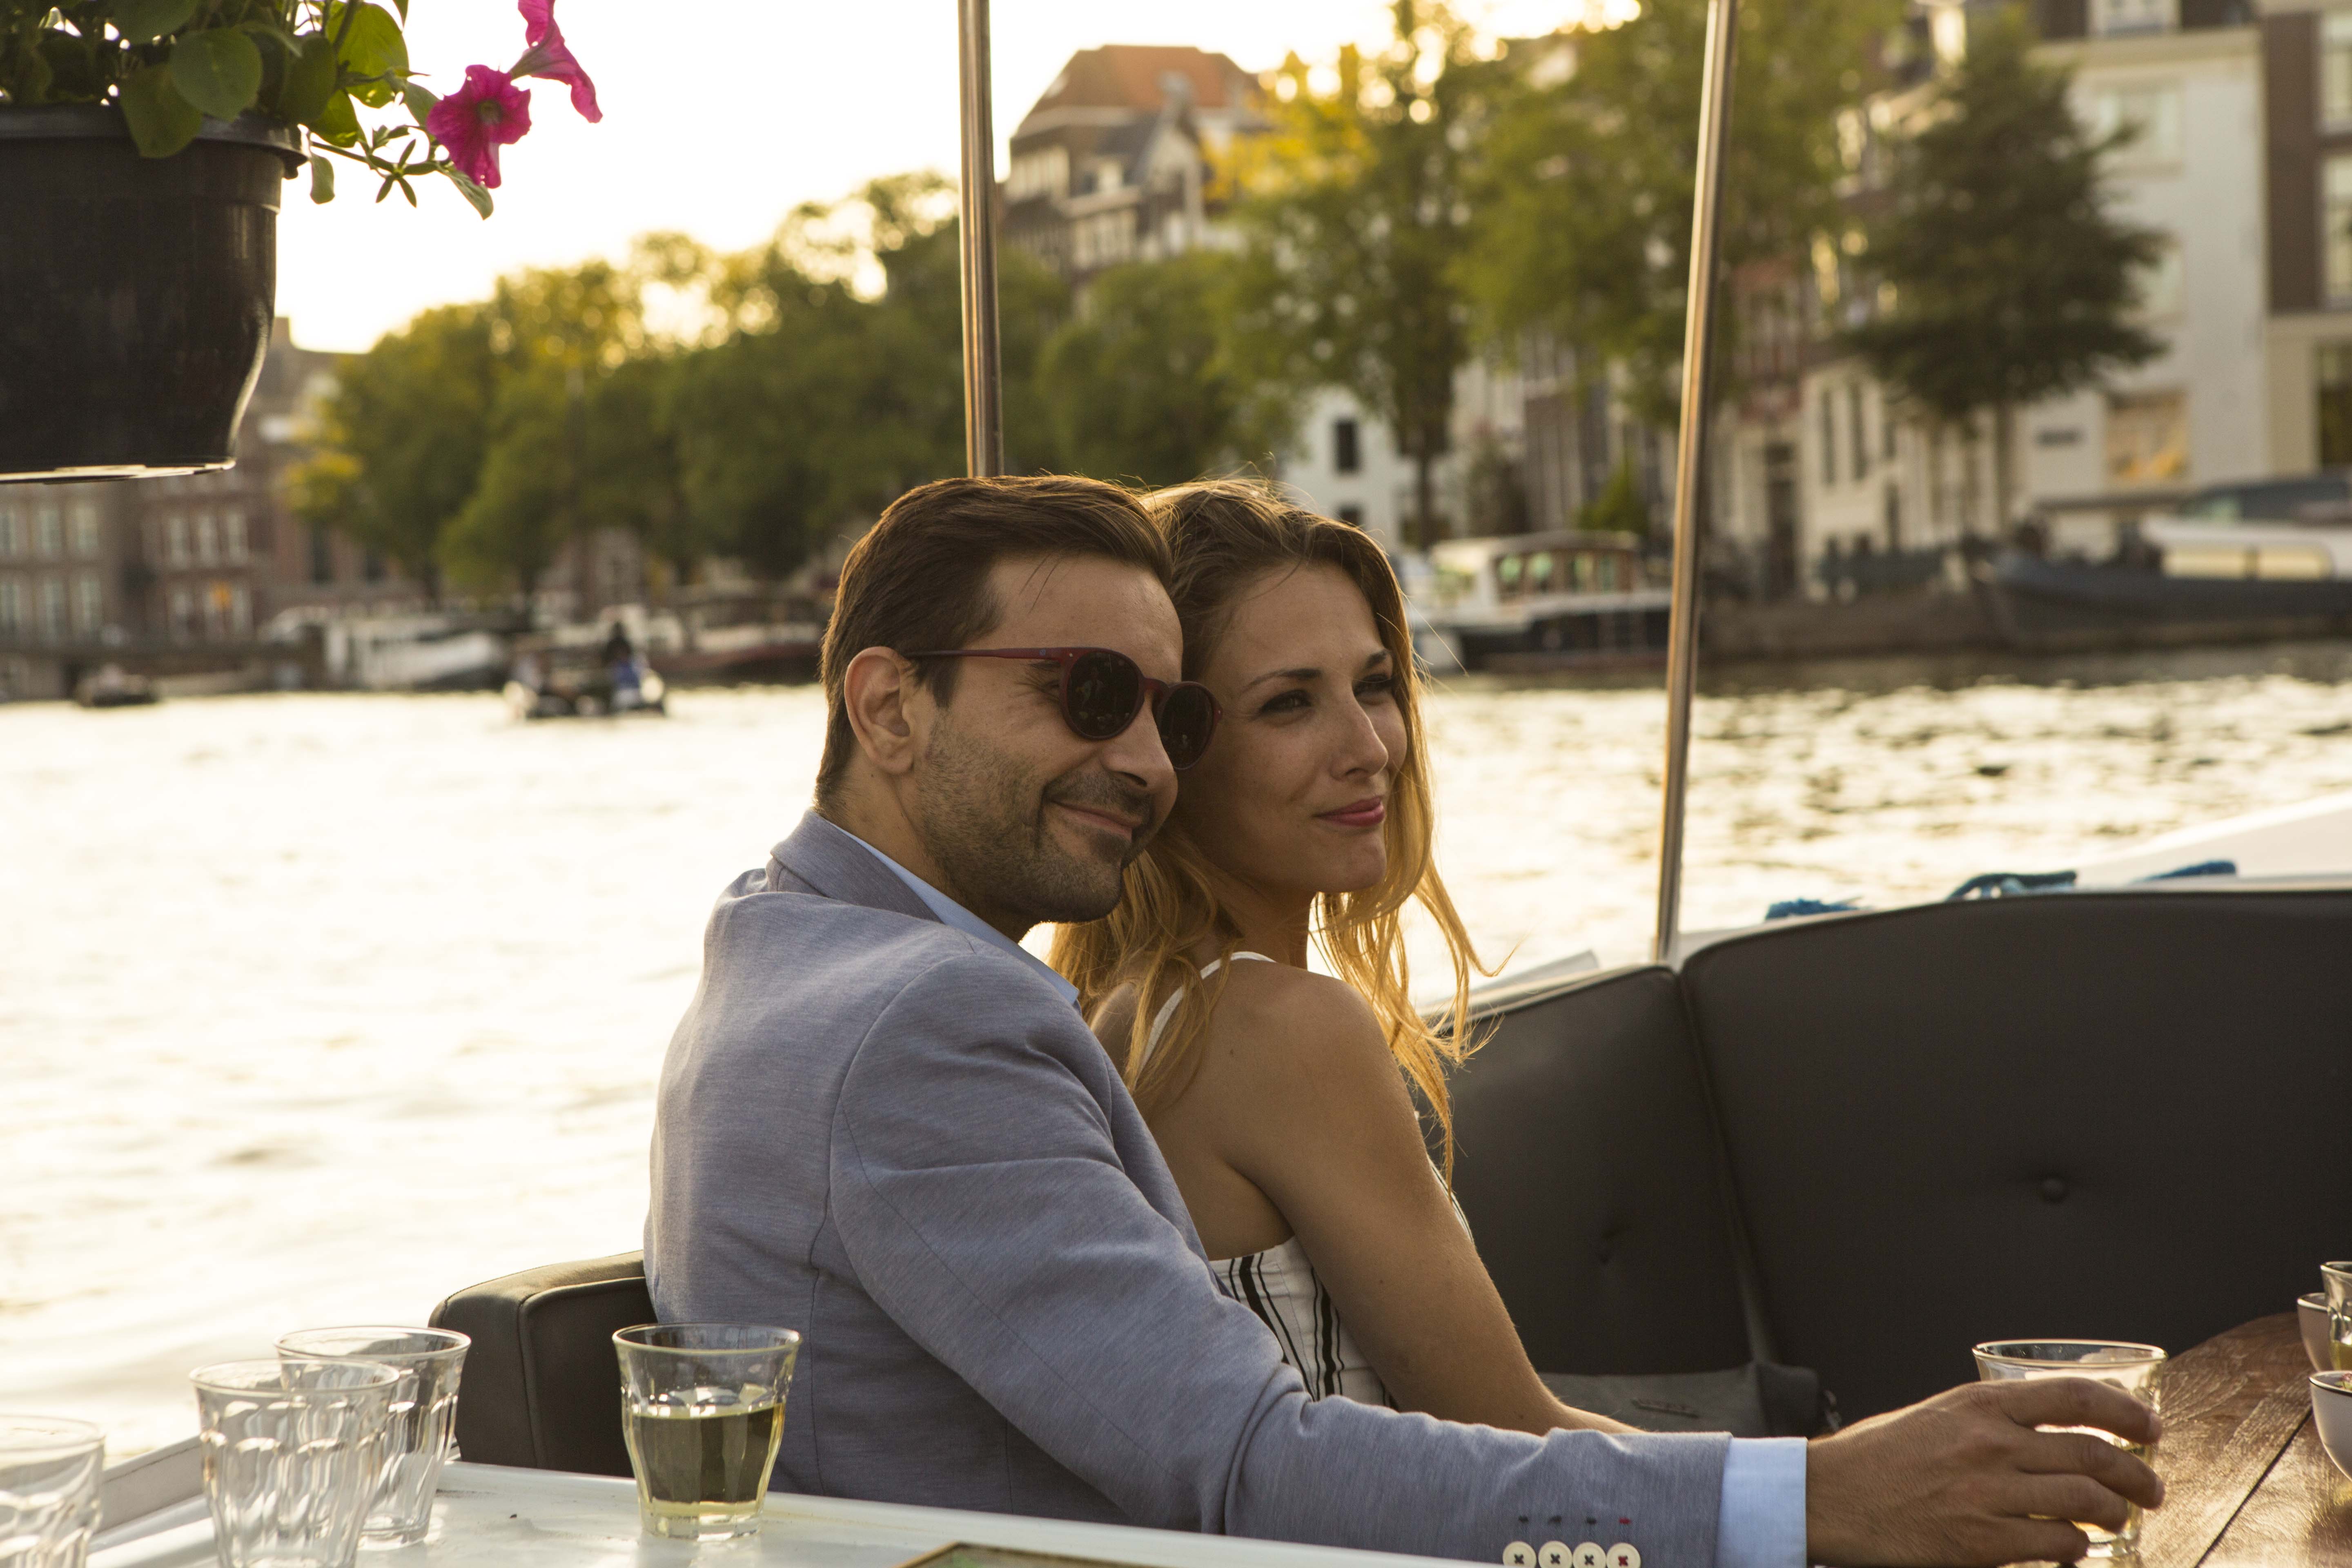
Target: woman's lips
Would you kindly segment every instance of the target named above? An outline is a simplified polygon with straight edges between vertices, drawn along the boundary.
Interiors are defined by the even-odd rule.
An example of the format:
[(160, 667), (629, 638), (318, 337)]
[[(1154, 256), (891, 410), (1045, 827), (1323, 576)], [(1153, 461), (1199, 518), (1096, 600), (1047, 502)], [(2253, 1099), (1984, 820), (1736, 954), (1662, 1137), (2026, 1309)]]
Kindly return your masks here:
[(1320, 819), (1348, 827), (1366, 827), (1379, 826), (1385, 818), (1385, 804), (1381, 798), (1371, 798), (1354, 803), (1339, 810), (1320, 814)]

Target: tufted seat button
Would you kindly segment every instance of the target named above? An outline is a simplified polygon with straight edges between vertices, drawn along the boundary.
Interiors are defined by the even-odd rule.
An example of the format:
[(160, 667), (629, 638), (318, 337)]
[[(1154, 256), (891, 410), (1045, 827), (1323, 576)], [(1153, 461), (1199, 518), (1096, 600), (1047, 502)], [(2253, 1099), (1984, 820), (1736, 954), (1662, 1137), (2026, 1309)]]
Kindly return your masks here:
[(2063, 1177), (2053, 1175), (2044, 1178), (2040, 1184), (2041, 1195), (2046, 1203), (2054, 1205), (2063, 1202), (2071, 1193), (2070, 1185)]

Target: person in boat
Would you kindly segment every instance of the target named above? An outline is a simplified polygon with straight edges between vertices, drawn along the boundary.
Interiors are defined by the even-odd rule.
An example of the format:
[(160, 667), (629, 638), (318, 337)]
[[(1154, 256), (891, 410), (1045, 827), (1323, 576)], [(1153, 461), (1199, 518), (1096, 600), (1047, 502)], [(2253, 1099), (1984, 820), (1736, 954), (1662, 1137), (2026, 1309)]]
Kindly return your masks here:
[(2096, 1437), (2035, 1431), (2037, 1424), (2095, 1426), (2150, 1442), (2157, 1417), (2129, 1396), (2086, 1381), (1975, 1385), (1805, 1445), (1801, 1496), (1756, 1485), (1759, 1446), (1718, 1436), (1507, 1431), (1309, 1394), (1264, 1321), (1220, 1289), (1171, 1167), (1066, 980), (1017, 945), (1036, 923), (1098, 921), (1177, 799), (1177, 772), (1213, 746), (1216, 710), (1184, 682), (1167, 542), (1127, 492), (1086, 479), (941, 480), (902, 496), (850, 553), (821, 658), (828, 721), (814, 811), (713, 909), (699, 986), (673, 1038), (658, 1086), (646, 1251), (648, 1287), (662, 1319), (781, 1322), (804, 1333), (775, 1474), (788, 1490), (1510, 1562), (1596, 1525), (1658, 1568), (1877, 1563), (1962, 1563), (2079, 1555), (2084, 1537), (2063, 1519), (2121, 1524), (2126, 1500), (2155, 1503), (2161, 1486), (2143, 1463)]
[[(1475, 953), (1433, 862), (1432, 790), (1403, 595), (1383, 551), (1361, 530), (1288, 504), (1266, 485), (1225, 479), (1188, 485), (1150, 498), (1171, 547), (1186, 673), (1213, 692), (1223, 713), (1215, 744), (1186, 778), (1168, 821), (1127, 871), (1127, 896), (1103, 921), (1060, 928), (1052, 952), (1159, 1142), (1222, 1287), (1263, 1320), (1313, 1398), (1332, 1394), (1531, 1434), (1570, 1427), (1627, 1429), (1554, 1398), (1533, 1368), (1424, 1142), (1413, 1091), (1433, 1110), (1449, 1169), (1453, 1137), (1444, 1072), (1464, 1052), (1454, 1032), (1425, 1022), (1412, 1000), (1401, 916), (1417, 900), (1445, 943), (1454, 1017), (1465, 1016)], [(1773, 1455), (1801, 1496), (1802, 1452), (1782, 1444)], [(1333, 973), (1309, 973), (1309, 947), (1319, 942)]]

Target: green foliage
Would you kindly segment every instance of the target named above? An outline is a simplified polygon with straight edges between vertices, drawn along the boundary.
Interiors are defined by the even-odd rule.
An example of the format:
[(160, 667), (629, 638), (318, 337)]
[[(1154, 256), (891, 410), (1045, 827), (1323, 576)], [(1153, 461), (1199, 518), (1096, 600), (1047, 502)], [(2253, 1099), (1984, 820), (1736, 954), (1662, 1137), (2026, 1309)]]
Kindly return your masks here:
[(1247, 465), (1268, 466), (1295, 433), (1295, 413), (1287, 399), (1252, 378), (1227, 331), (1238, 261), (1224, 253), (1196, 249), (1166, 260), (1133, 263), (1106, 272), (1092, 282), (1083, 312), (1062, 326), (1044, 346), (1034, 384), (1053, 434), (1057, 466), (1080, 473), (1160, 487)]
[(1465, 157), (1484, 75), (1470, 58), (1468, 29), (1433, 0), (1393, 0), (1393, 40), (1369, 60), (1351, 47), (1341, 51), (1335, 90), (1318, 92), (1307, 66), (1293, 55), (1278, 74), (1273, 132), (1248, 153), (1237, 174), (1244, 195), (1236, 213), (1249, 242), (1236, 287), (1233, 341), (1251, 353), (1244, 372), (1271, 386), (1343, 388), (1388, 426), (1416, 469), (1415, 530), (1424, 540), (1436, 532), (1433, 467), (1450, 447), (1454, 376), (1470, 352), (1465, 309), (1455, 282), (1470, 240)]
[[(444, 175), (486, 216), (488, 195), (452, 167), (424, 127), (437, 97), (412, 79), (402, 19), (377, 4), (321, 0), (0, 0), (0, 108), (59, 103), (115, 104), (142, 155), (156, 159), (179, 153), (198, 133), (206, 116), (227, 121), (250, 113), (311, 131), (315, 155), (341, 158), (364, 166), (379, 179), (378, 200), (397, 190), (414, 205), (416, 176)], [(381, 109), (398, 102), (407, 119), (362, 125), (354, 105)], [(333, 178), (313, 172), (313, 200), (331, 198)]]
[(1940, 89), (1937, 104), (1898, 159), (1884, 215), (1868, 226), (1867, 268), (1892, 291), (1892, 303), (1845, 336), (1879, 374), (1938, 418), (1958, 422), (1984, 409), (2009, 409), (2089, 384), (2111, 370), (2141, 363), (2161, 352), (2162, 342), (2134, 322), (2138, 278), (2161, 254), (2158, 236), (2112, 216), (2099, 163), (2118, 139), (2096, 140), (2073, 117), (2067, 75), (2034, 64), (2024, 27), (2013, 20), (1975, 30), (1969, 57)]
[(489, 312), (478, 304), (430, 309), (344, 364), (321, 411), (310, 458), (292, 477), (295, 509), (310, 521), (335, 528), (383, 553), (437, 597), (442, 533), (477, 488), (488, 447), (488, 429), (499, 368)]
[(1578, 510), (1575, 521), (1578, 530), (1626, 533), (1639, 537), (1648, 535), (1653, 522), (1650, 509), (1641, 493), (1631, 464), (1619, 463), (1606, 486)]
[[(1507, 57), (1493, 78), (1471, 185), (1475, 194), (1476, 244), (1465, 252), (1458, 274), (1488, 338), (1508, 348), (1531, 328), (1593, 352), (1623, 367), (1635, 410), (1656, 425), (1674, 423), (1683, 347), (1706, 0), (1645, 0), (1638, 16), (1616, 28), (1521, 46), (1533, 53), (1571, 50), (1539, 66)], [(1836, 184), (1844, 168), (1838, 140), (1839, 112), (1858, 104), (1871, 82), (1864, 66), (1900, 13), (1891, 0), (1748, 0), (1741, 8), (1718, 240), (1725, 277), (1751, 263), (1804, 255), (1813, 235), (1842, 225)], [(1740, 334), (1737, 289), (1717, 292), (1719, 364)]]

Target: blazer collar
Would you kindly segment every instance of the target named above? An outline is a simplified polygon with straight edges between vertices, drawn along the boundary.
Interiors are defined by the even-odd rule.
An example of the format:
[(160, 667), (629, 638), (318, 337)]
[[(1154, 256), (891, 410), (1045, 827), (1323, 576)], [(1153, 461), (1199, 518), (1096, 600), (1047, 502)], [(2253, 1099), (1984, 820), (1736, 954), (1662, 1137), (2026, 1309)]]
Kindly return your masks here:
[(770, 890), (781, 889), (784, 877), (795, 879), (821, 896), (932, 921), (938, 918), (908, 887), (856, 838), (812, 810), (806, 813), (792, 833), (772, 848), (766, 874)]

